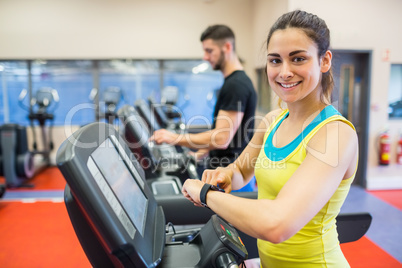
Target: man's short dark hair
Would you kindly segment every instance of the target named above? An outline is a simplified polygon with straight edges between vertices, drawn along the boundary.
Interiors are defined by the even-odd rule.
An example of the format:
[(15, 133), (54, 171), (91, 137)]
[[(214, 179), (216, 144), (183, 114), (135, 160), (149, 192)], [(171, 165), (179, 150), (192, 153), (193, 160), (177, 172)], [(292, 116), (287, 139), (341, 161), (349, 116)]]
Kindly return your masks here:
[(212, 25), (207, 28), (201, 35), (200, 40), (202, 42), (207, 39), (211, 39), (214, 41), (224, 41), (229, 40), (231, 41), (233, 46), (233, 50), (235, 50), (235, 36), (233, 32), (228, 26), (224, 25)]

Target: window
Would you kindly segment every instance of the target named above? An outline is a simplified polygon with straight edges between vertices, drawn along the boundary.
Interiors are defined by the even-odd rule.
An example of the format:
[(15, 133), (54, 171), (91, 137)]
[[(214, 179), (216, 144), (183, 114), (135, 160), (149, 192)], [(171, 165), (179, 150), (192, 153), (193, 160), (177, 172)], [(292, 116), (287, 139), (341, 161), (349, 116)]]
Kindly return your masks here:
[(402, 117), (402, 64), (392, 64), (391, 67), (391, 71), (389, 87), (388, 101), (389, 103), (389, 118), (392, 119), (392, 118), (401, 119)]
[(40, 60), (32, 62), (32, 95), (33, 97), (40, 88), (50, 88), (55, 89), (58, 93), (60, 101), (55, 105), (50, 105), (48, 112), (54, 114), (54, 125), (83, 125), (94, 121), (94, 112), (88, 104), (90, 103), (89, 95), (93, 86), (92, 69), (92, 62), (87, 60), (83, 61), (77, 60), (61, 61), (55, 60), (49, 61)]
[(28, 121), (28, 111), (24, 110), (19, 104), (20, 104), (18, 100), (20, 94), (23, 89), (27, 89), (29, 81), (28, 70), (26, 61), (8, 61), (6, 62), (0, 62), (0, 77), (1, 81), (0, 86), (0, 97), (1, 101), (0, 110), (0, 124), (6, 123), (14, 123), (21, 122), (27, 125)]
[(212, 125), (213, 114), (218, 92), (223, 83), (223, 76), (221, 72), (217, 71), (213, 71), (208, 63), (197, 60), (179, 61), (170, 60), (163, 62), (163, 88), (170, 86), (177, 87), (179, 91), (179, 97), (176, 105), (178, 109), (184, 116), (185, 123), (189, 123), (191, 125)]
[[(212, 120), (213, 108), (216, 101), (216, 93), (220, 88), (223, 82), (223, 75), (218, 71), (213, 71), (208, 63), (198, 60), (127, 60), (119, 59), (115, 60), (54, 60), (0, 61), (0, 95), (2, 103), (0, 107), (0, 124), (9, 123), (16, 123), (24, 125), (29, 125), (28, 115), (31, 97), (35, 97), (36, 92), (43, 88), (51, 88), (57, 90), (60, 100), (58, 104), (50, 107), (49, 113), (54, 113), (54, 125), (85, 125), (98, 119), (96, 106), (102, 107), (102, 94), (108, 87), (115, 87), (120, 89), (123, 96), (117, 108), (125, 104), (133, 105), (137, 99), (146, 99), (151, 96), (158, 102), (161, 98), (161, 91), (164, 87), (171, 86), (177, 87), (179, 91), (177, 106), (183, 114), (185, 123), (198, 124), (210, 124)], [(28, 93), (22, 101), (18, 100), (22, 89), (26, 89)], [(95, 87), (98, 98), (92, 98)]]
[(99, 61), (100, 99), (102, 102), (102, 92), (109, 87), (117, 87), (121, 89), (123, 94), (122, 103), (133, 105), (136, 99), (146, 99), (149, 94), (157, 94), (154, 92), (159, 92), (160, 85), (159, 62), (156, 60), (135, 61), (131, 60), (112, 60), (108, 61)]

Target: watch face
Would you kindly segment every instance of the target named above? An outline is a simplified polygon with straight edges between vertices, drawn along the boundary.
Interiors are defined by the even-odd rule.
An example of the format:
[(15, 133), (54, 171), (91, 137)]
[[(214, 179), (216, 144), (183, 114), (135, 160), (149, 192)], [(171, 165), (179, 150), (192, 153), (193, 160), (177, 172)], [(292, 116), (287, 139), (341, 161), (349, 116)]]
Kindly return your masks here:
[(213, 185), (212, 185), (209, 187), (213, 190), (223, 192), (225, 191), (221, 188), (217, 186)]

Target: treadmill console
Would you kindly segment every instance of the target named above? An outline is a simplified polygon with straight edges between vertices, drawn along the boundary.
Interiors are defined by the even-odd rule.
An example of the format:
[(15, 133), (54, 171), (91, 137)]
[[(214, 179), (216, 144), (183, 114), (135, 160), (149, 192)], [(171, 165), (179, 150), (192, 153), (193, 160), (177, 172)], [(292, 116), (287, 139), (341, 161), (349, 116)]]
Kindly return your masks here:
[(234, 267), (242, 262), (247, 256), (247, 252), (234, 228), (216, 215), (200, 230), (190, 230), (189, 240), (171, 239), (176, 235), (166, 234), (166, 225), (165, 218), (162, 208), (158, 206), (154, 196), (145, 179), (143, 170), (137, 161), (131, 157), (130, 150), (127, 145), (112, 125), (97, 122), (85, 126), (78, 130), (62, 144), (57, 153), (56, 162), (67, 182), (65, 193), (65, 202), (69, 216), (77, 236), (87, 256), (93, 267), (210, 267)]
[[(115, 136), (111, 135), (92, 153), (87, 163), (87, 167), (106, 200), (129, 235), (133, 240), (136, 230), (143, 236), (144, 232), (148, 201), (140, 187), (144, 188), (144, 182), (130, 161), (126, 159), (121, 160), (122, 156), (116, 150), (123, 151)], [(131, 174), (135, 174), (134, 181)]]
[[(68, 212), (77, 235), (86, 236), (86, 232), (79, 231), (85, 225), (89, 225), (96, 237), (78, 237), (84, 249), (92, 248), (94, 244), (101, 244), (103, 251), (92, 255), (107, 256), (116, 267), (146, 267), (155, 266), (160, 263), (163, 251), (165, 235), (165, 219), (162, 209), (157, 204), (151, 191), (145, 181), (144, 173), (137, 161), (131, 159), (129, 149), (112, 125), (101, 123), (93, 123), (81, 128), (65, 141), (59, 149), (56, 158), (57, 164), (68, 184), (68, 189), (64, 192), (66, 197), (71, 190), (71, 199), (65, 198)], [(99, 256), (89, 256), (86, 250), (89, 261), (96, 260)], [(73, 213), (69, 206), (75, 206), (79, 209)], [(77, 218), (85, 219), (74, 226)], [(95, 262), (94, 267), (103, 262)]]
[(236, 229), (231, 225), (222, 219), (218, 217), (212, 217), (212, 221), (211, 222), (213, 225), (214, 229), (217, 233), (217, 235), (220, 240), (226, 247), (230, 249), (234, 252), (240, 257), (241, 257), (246, 260), (247, 256), (247, 251)]

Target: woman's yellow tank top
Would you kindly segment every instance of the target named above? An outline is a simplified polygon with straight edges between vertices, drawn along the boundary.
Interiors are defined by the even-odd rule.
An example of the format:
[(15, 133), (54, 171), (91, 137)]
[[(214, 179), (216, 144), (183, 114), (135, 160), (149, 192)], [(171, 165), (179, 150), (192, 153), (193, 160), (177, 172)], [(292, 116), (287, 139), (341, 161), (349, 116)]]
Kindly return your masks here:
[[(352, 177), (342, 181), (334, 194), (326, 204), (312, 220), (297, 233), (289, 239), (279, 244), (275, 244), (262, 240), (257, 241), (261, 262), (261, 266), (265, 268), (278, 267), (338, 267), (350, 267), (343, 254), (339, 246), (338, 235), (336, 228), (336, 218), (347, 195), (355, 175), (355, 172)], [(306, 146), (315, 133), (324, 125), (333, 121), (343, 121), (349, 125), (354, 129), (353, 125), (343, 117), (339, 113), (334, 107), (330, 105), (323, 109), (320, 113), (302, 132), (298, 137), (289, 144), (281, 148), (277, 148), (272, 144), (272, 140), (275, 133), (279, 126), (288, 115), (288, 110), (283, 111), (270, 126), (264, 136), (264, 145), (260, 152), (255, 167), (255, 175), (258, 186), (258, 199), (275, 199), (280, 190), (304, 160), (306, 156)]]

